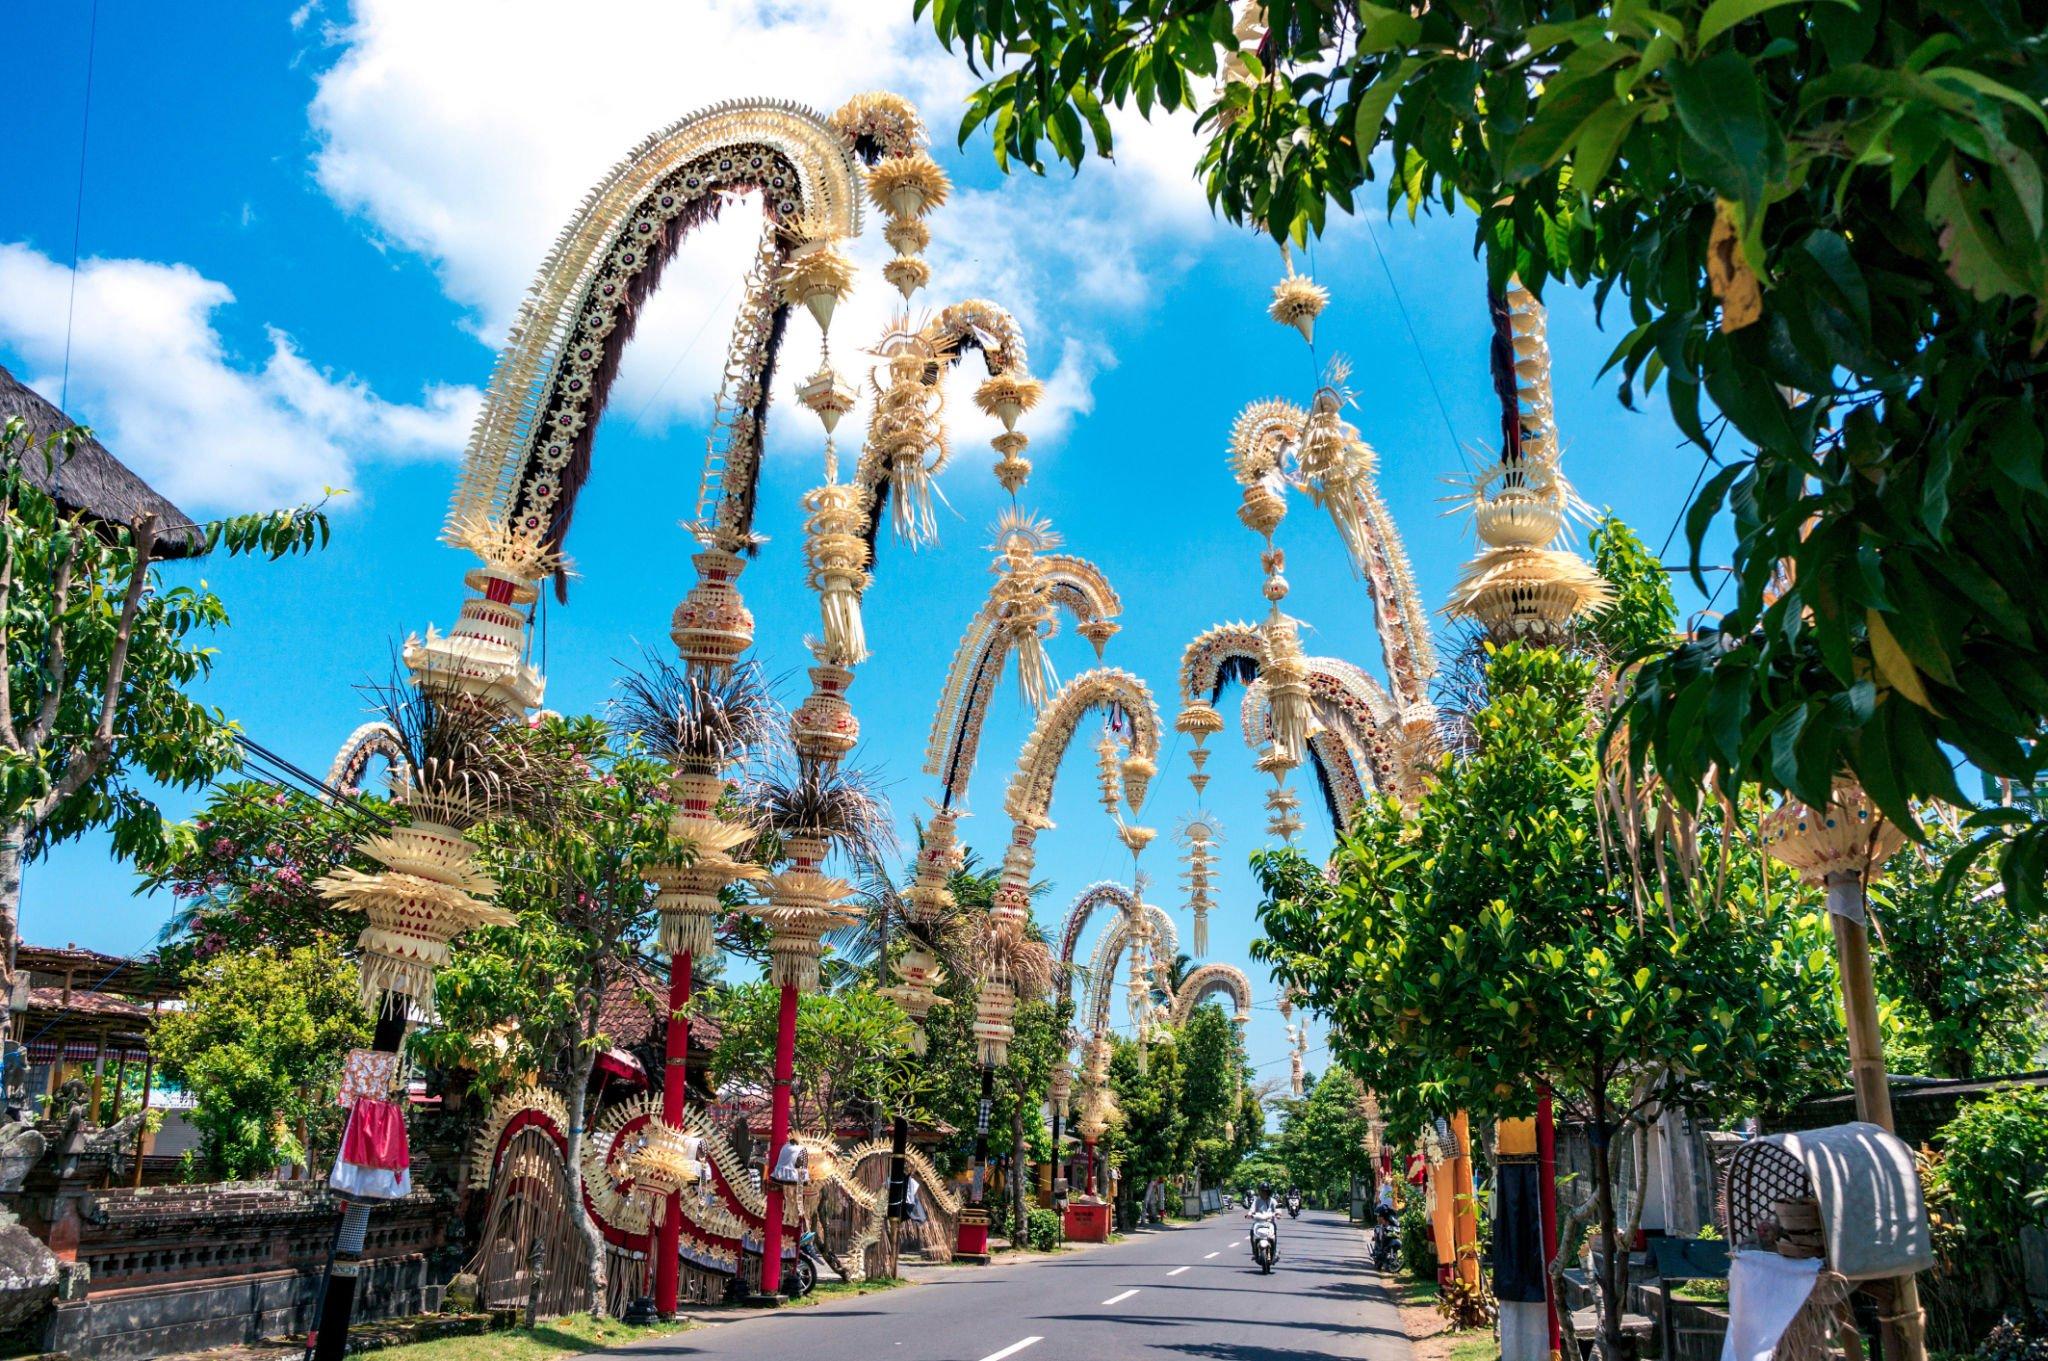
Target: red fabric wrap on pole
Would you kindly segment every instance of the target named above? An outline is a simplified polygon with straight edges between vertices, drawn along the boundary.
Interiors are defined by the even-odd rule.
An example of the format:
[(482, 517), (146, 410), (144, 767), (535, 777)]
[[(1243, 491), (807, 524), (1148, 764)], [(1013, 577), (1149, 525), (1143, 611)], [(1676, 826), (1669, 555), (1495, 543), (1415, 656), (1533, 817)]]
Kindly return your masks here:
[[(687, 1096), (688, 1021), (681, 1014), (691, 998), (693, 956), (687, 951), (671, 958), (661, 1110), (662, 1123), (678, 1129), (682, 1126)], [(658, 1230), (654, 1296), (658, 1313), (664, 1318), (673, 1317), (679, 1308), (679, 1256), (681, 1221), (680, 1192), (670, 1193), (668, 1209)]]
[[(771, 1169), (777, 1166), (790, 1134), (794, 1048), (799, 994), (793, 985), (781, 988), (772, 1100), (770, 1144), (767, 1165)], [(766, 1181), (766, 1222), (764, 1226), (760, 1292), (771, 1295), (779, 1292), (783, 1233), (783, 1187), (771, 1180)]]
[(403, 1116), (395, 1104), (384, 1100), (362, 1099), (355, 1104), (347, 1124), (340, 1160), (360, 1167), (385, 1171), (398, 1171), (409, 1169), (409, 1149)]

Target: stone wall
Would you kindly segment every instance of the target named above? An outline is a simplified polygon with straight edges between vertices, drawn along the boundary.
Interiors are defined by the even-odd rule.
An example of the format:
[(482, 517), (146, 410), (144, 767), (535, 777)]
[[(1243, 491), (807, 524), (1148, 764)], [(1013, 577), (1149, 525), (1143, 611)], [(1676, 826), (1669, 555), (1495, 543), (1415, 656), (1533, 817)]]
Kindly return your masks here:
[[(251, 1342), (309, 1328), (339, 1208), (319, 1182), (220, 1184), (87, 1192), (80, 1201), (71, 1276), (44, 1336), (45, 1349), (110, 1361), (143, 1358)], [(374, 1211), (356, 1313), (361, 1320), (407, 1314), (438, 1306), (440, 1291), (453, 1267), (445, 1233), (454, 1208), (427, 1191)]]

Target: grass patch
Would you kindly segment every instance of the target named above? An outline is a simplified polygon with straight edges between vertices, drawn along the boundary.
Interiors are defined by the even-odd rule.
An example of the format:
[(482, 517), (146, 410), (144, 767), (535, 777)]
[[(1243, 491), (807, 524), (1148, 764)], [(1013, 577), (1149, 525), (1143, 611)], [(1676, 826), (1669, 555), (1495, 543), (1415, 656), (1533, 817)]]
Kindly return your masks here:
[(1399, 1302), (1404, 1305), (1419, 1306), (1433, 1306), (1438, 1298), (1438, 1283), (1434, 1277), (1423, 1279), (1410, 1278), (1401, 1280), (1399, 1286)]
[(867, 1295), (905, 1286), (912, 1283), (902, 1278), (892, 1277), (881, 1277), (855, 1282), (843, 1282), (836, 1279), (821, 1279), (811, 1293), (802, 1299), (784, 1302), (783, 1308), (800, 1307), (820, 1303), (826, 1300)]
[(1476, 1329), (1452, 1335), (1448, 1361), (1492, 1361), (1500, 1355), (1495, 1338), (1490, 1329), (1484, 1330)]
[(609, 1317), (594, 1319), (585, 1312), (543, 1322), (533, 1329), (518, 1328), (395, 1346), (376, 1353), (387, 1361), (546, 1361), (682, 1331), (689, 1326), (686, 1322), (656, 1323), (634, 1327)]
[(1713, 1306), (1725, 1307), (1729, 1302), (1729, 1288), (1726, 1279), (1701, 1279), (1684, 1281), (1675, 1286), (1671, 1291), (1672, 1299)]

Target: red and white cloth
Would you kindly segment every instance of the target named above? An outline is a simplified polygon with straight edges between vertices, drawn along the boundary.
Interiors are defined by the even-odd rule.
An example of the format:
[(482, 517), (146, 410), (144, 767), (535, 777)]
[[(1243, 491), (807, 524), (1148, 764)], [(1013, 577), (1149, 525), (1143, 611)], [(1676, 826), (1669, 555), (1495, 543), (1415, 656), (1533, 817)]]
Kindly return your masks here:
[(371, 1200), (395, 1200), (410, 1194), (409, 1149), (403, 1113), (392, 1101), (364, 1096), (357, 1099), (351, 1109), (340, 1152), (330, 1175), (330, 1188), (352, 1198)]

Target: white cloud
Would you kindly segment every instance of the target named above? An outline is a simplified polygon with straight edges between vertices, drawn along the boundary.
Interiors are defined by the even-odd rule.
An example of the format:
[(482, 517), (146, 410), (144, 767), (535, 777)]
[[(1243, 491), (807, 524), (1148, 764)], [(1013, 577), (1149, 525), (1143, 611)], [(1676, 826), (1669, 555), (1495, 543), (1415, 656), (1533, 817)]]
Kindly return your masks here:
[[(160, 490), (192, 512), (262, 508), (317, 497), (325, 486), (349, 486), (359, 458), (447, 456), (460, 450), (480, 399), (473, 387), (428, 388), (418, 406), (389, 402), (353, 376), (336, 376), (311, 365), (283, 330), (268, 329), (269, 353), (260, 364), (244, 364), (231, 355), (211, 318), (234, 301), (231, 289), (185, 265), (129, 259), (88, 259), (79, 265), (70, 365), (72, 415), (91, 423), (114, 452)], [(71, 271), (25, 244), (0, 243), (0, 342), (26, 362), (24, 380), (55, 400), (63, 361)]]
[[(499, 346), (539, 261), (590, 185), (647, 133), (720, 98), (784, 96), (827, 111), (861, 89), (892, 88), (923, 110), (945, 161), (974, 77), (962, 55), (942, 49), (901, 0), (696, 0), (686, 5), (583, 0), (568, 19), (556, 0), (359, 0), (329, 35), (340, 51), (320, 79), (309, 116), (320, 143), (314, 171), (324, 189), (383, 238), (428, 259), (485, 344)], [(1177, 268), (1190, 240), (1215, 230), (1192, 172), (1199, 149), (1188, 117), (1148, 123), (1117, 114), (1118, 162), (1091, 164), (1079, 177), (1015, 175), (994, 188), (961, 190), (932, 218), (934, 282), (917, 296), (920, 309), (980, 296), (1010, 307), (1026, 330), (1040, 374), (1056, 359), (1067, 401), (1034, 417), (1033, 439), (1042, 440), (1083, 409), (1105, 310), (1141, 301), (1149, 272)], [(758, 231), (758, 215), (741, 210), (700, 231), (685, 247), (644, 311), (613, 395), (613, 416), (650, 428), (703, 413), (717, 383), (738, 286)], [(835, 356), (846, 370), (902, 305), (879, 272), (889, 253), (874, 230), (852, 252), (863, 269), (857, 291), (834, 320)], [(816, 330), (799, 316), (778, 366), (786, 388), (818, 366)], [(815, 432), (783, 423), (784, 438), (815, 449)]]

